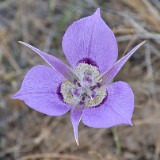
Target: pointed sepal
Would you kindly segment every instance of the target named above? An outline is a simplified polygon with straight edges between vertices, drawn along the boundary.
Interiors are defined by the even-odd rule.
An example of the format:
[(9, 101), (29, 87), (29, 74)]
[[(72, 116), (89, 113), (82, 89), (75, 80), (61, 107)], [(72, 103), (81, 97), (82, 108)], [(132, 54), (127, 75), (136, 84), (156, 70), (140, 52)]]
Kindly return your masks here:
[(78, 127), (81, 120), (82, 114), (82, 112), (84, 108), (83, 106), (73, 106), (70, 113), (71, 120), (73, 128), (75, 140), (77, 144), (78, 145), (79, 145), (78, 134)]
[(31, 45), (21, 41), (19, 41), (19, 43), (29, 48), (33, 51), (35, 52), (45, 60), (51, 67), (59, 72), (67, 79), (72, 82), (76, 81), (74, 80), (79, 78), (77, 76), (74, 72), (72, 68), (68, 66), (63, 62), (59, 59), (42, 51), (35, 47)]
[(125, 63), (133, 54), (134, 53), (147, 41), (144, 41), (142, 42), (135, 47), (127, 54), (116, 62), (113, 66), (114, 67), (112, 67), (107, 71), (103, 73), (99, 78), (98, 76), (98, 79), (102, 79), (101, 85), (102, 83), (102, 85), (107, 84), (114, 78), (123, 66)]

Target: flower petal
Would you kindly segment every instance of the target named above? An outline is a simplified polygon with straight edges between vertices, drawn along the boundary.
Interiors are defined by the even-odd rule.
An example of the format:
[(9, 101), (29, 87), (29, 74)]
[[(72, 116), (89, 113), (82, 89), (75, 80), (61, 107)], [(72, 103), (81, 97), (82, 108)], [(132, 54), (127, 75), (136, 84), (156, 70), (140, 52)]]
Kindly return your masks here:
[(132, 90), (128, 84), (124, 82), (116, 82), (114, 83), (113, 83), (107, 87), (108, 96), (107, 99), (104, 104), (98, 107), (92, 108), (86, 108), (83, 110), (82, 119), (83, 123), (87, 125), (88, 126), (96, 128), (108, 128), (117, 125), (123, 124), (127, 124), (132, 125), (132, 124), (131, 120), (134, 108), (134, 96)]
[(61, 75), (50, 67), (42, 65), (38, 65), (38, 66), (33, 67), (26, 75), (23, 81), (21, 88), (13, 97), (13, 99), (19, 99), (24, 101), (27, 105), (36, 110), (42, 113), (53, 116), (57, 116), (62, 115), (69, 111), (69, 110), (71, 107), (62, 102), (58, 96), (57, 91), (57, 89), (60, 84), (64, 79)]
[(73, 106), (70, 113), (72, 125), (73, 125), (74, 134), (75, 140), (77, 144), (78, 145), (79, 145), (78, 136), (78, 129), (79, 123), (81, 119), (82, 111), (84, 108), (85, 107), (79, 106)]
[(98, 10), (91, 16), (83, 18), (73, 23), (67, 30), (63, 38), (62, 44), (64, 52), (66, 56), (66, 57), (71, 64), (73, 66), (77, 66), (78, 62), (83, 60), (84, 59), (90, 59), (95, 62), (99, 68), (100, 71), (103, 72), (107, 70), (113, 65), (117, 58), (118, 52), (117, 44), (116, 39), (112, 31), (105, 23), (102, 19), (100, 13), (100, 9), (96, 9)]
[(42, 51), (32, 46), (31, 45), (24, 42), (19, 41), (19, 43), (23, 44), (24, 45), (29, 48), (35, 52), (40, 56), (53, 68), (59, 72), (66, 78), (72, 82), (74, 82), (75, 79), (77, 79), (77, 77), (73, 70), (63, 62), (57, 58)]
[(113, 79), (123, 66), (128, 59), (132, 56), (132, 54), (136, 52), (136, 50), (140, 48), (146, 41), (144, 41), (142, 42), (135, 47), (127, 54), (116, 62), (111, 69), (110, 69), (101, 75), (100, 77), (102, 77), (103, 81), (102, 80), (102, 84), (107, 84)]

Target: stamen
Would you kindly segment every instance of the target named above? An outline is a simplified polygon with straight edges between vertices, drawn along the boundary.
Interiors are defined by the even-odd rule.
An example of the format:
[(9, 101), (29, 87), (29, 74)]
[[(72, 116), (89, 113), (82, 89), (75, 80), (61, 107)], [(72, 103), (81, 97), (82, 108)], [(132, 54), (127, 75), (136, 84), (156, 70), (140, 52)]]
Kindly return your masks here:
[(63, 97), (63, 101), (68, 104), (73, 105), (83, 105), (87, 107), (92, 107), (97, 106), (102, 103), (102, 102), (106, 96), (106, 91), (105, 87), (100, 85), (100, 83), (96, 81), (98, 79), (95, 77), (99, 77), (100, 75), (98, 68), (89, 64), (84, 63), (80, 63), (74, 70), (77, 74), (79, 78), (79, 81), (76, 80), (72, 83), (67, 80), (62, 83), (60, 93), (61, 93)]

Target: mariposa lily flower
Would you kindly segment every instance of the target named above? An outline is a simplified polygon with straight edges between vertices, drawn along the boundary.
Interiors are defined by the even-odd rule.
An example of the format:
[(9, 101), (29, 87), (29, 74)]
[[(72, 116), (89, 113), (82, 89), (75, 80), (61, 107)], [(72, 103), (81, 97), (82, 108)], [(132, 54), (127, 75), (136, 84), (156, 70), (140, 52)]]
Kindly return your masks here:
[(20, 90), (12, 98), (22, 100), (30, 107), (42, 113), (52, 116), (59, 116), (65, 114), (70, 110), (71, 121), (73, 126), (75, 139), (78, 145), (78, 125), (81, 120), (86, 126), (97, 128), (107, 128), (122, 124), (126, 124), (133, 125), (131, 120), (134, 108), (134, 95), (129, 85), (125, 82), (115, 82), (111, 84), (110, 83), (124, 64), (130, 57), (144, 42), (141, 43), (135, 47), (127, 54), (116, 62), (118, 54), (118, 51), (116, 39), (112, 31), (105, 23), (102, 19), (100, 13), (100, 9), (96, 9), (98, 10), (91, 16), (83, 18), (73, 23), (67, 30), (63, 38), (62, 45), (65, 55), (71, 66), (67, 65), (59, 59), (44, 52), (24, 42), (19, 42), (26, 46), (41, 56), (50, 66), (38, 65), (29, 70), (24, 79)]

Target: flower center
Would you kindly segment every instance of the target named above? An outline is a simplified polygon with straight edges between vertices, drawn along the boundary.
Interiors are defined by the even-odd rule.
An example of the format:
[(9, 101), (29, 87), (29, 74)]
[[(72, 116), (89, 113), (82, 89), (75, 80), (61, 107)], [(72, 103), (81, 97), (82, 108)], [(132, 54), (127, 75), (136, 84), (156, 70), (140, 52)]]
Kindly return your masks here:
[(106, 89), (105, 87), (100, 85), (99, 81), (97, 81), (97, 77), (101, 74), (100, 73), (96, 67), (89, 64), (83, 63), (79, 63), (77, 67), (74, 70), (77, 75), (79, 78), (79, 80), (75, 80), (74, 83), (72, 83), (67, 80), (64, 81), (61, 85), (60, 91), (63, 97), (64, 102), (71, 105), (83, 105), (87, 107), (92, 107), (97, 106), (102, 103), (107, 94), (106, 93)]

